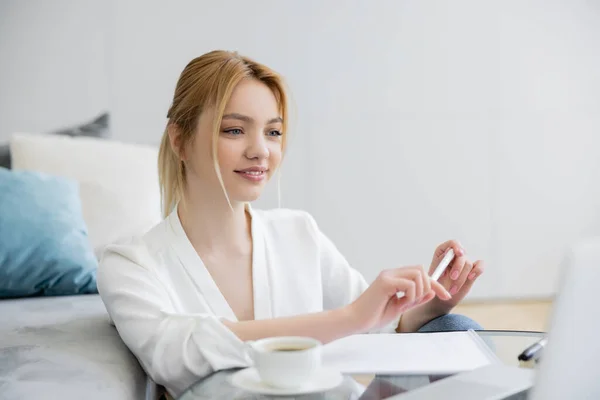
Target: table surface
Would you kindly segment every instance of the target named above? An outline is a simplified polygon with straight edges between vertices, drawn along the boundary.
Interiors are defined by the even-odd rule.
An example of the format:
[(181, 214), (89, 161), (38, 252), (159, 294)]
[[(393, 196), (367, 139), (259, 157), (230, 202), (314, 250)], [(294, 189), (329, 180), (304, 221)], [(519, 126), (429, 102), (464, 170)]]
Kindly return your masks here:
[[(179, 400), (229, 399), (233, 400), (250, 399), (254, 400), (279, 398), (289, 400), (293, 399), (310, 400), (324, 399), (341, 400), (359, 399), (364, 400), (381, 400), (428, 384), (440, 379), (444, 379), (449, 375), (347, 375), (339, 386), (326, 392), (280, 397), (264, 395), (247, 392), (234, 386), (229, 383), (229, 377), (240, 369), (217, 371), (196, 383), (181, 396)], [(546, 335), (542, 332), (516, 331), (476, 331), (502, 362), (508, 365), (519, 366), (517, 356), (527, 347)]]

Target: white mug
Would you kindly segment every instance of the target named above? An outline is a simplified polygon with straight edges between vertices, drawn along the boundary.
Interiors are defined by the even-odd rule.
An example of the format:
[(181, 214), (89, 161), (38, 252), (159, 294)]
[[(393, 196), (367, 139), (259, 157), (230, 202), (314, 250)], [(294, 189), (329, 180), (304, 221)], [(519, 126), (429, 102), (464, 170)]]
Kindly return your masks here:
[(248, 351), (261, 380), (266, 384), (273, 387), (285, 389), (297, 388), (310, 381), (321, 366), (321, 360), (322, 342), (309, 337), (285, 337), (268, 338), (247, 342)]

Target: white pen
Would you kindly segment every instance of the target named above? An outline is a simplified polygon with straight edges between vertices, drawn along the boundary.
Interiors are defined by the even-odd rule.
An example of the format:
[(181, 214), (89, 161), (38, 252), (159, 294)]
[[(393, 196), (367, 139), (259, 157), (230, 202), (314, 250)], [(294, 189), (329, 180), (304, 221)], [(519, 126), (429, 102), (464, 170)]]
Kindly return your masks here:
[[(431, 279), (438, 281), (441, 276), (446, 269), (451, 263), (455, 256), (454, 250), (451, 247), (447, 252), (434, 271), (431, 276)], [(401, 298), (405, 296), (404, 292), (398, 292), (396, 297)]]
[(454, 250), (451, 247), (449, 250), (436, 268), (431, 277), (433, 280), (438, 281), (441, 276), (445, 270), (450, 264), (454, 258), (455, 256)]

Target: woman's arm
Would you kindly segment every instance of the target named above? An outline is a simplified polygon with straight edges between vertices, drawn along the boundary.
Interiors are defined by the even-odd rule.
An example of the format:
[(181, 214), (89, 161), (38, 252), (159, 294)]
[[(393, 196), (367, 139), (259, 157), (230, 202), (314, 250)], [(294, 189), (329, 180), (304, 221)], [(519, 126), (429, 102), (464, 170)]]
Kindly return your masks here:
[(233, 322), (226, 320), (222, 321), (233, 333), (243, 341), (254, 340), (270, 336), (307, 336), (312, 337), (325, 343), (350, 335), (362, 332), (361, 321), (357, 318), (353, 316), (350, 307), (346, 307), (337, 309), (291, 317), (287, 317), (264, 320)]
[[(398, 318), (401, 313), (408, 309), (430, 301), (436, 295), (447, 300), (451, 295), (437, 282), (430, 279), (421, 266), (413, 266), (383, 271), (375, 280), (356, 300), (345, 306), (331, 310), (316, 313), (284, 318), (251, 321), (235, 322), (224, 321), (224, 324), (242, 340), (254, 340), (271, 336), (309, 336), (317, 339), (325, 343), (348, 335), (365, 332), (385, 326)], [(398, 292), (404, 292), (405, 296), (401, 298), (396, 297)]]
[[(306, 213), (305, 215), (311, 234), (319, 249), (319, 259), (323, 289), (324, 309), (336, 309), (355, 301), (368, 287), (367, 283), (359, 272), (351, 267), (345, 258), (330, 239), (321, 231), (310, 214)], [(381, 326), (370, 332), (375, 333), (382, 332), (386, 333), (399, 332), (402, 326), (402, 332), (414, 332), (422, 325), (435, 317), (429, 313), (429, 308), (412, 306), (415, 308), (407, 308), (403, 314), (399, 314), (387, 326)], [(434, 294), (430, 293), (429, 298), (423, 299), (427, 302), (433, 298)], [(427, 286), (426, 290), (430, 290), (428, 284), (424, 279), (423, 284)], [(442, 297), (450, 296), (445, 292)], [(443, 293), (439, 289), (435, 293)]]

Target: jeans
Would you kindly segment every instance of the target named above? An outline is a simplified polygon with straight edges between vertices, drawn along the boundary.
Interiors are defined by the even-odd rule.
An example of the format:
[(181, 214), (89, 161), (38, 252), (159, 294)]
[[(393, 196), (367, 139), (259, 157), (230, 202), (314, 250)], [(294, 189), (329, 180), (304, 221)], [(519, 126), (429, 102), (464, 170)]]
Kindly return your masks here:
[(477, 330), (483, 330), (483, 328), (475, 321), (465, 316), (458, 314), (448, 314), (436, 318), (426, 323), (419, 328), (418, 332), (429, 332), (452, 331), (465, 331), (470, 329)]

